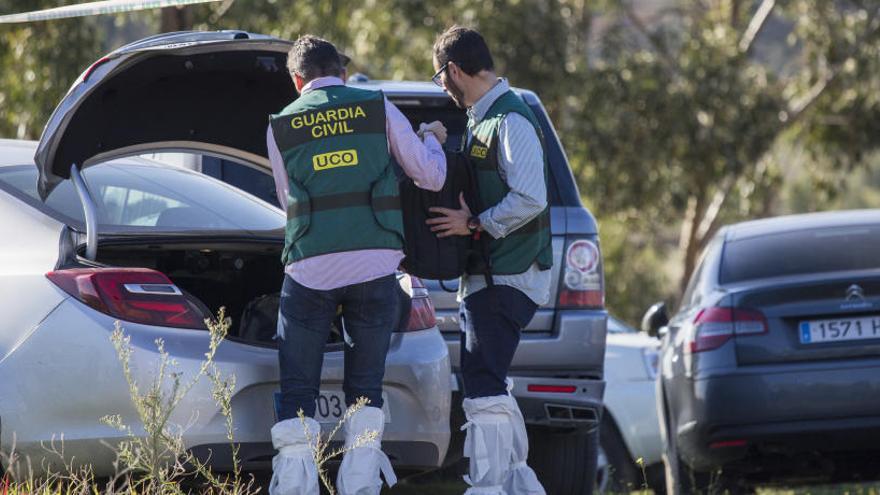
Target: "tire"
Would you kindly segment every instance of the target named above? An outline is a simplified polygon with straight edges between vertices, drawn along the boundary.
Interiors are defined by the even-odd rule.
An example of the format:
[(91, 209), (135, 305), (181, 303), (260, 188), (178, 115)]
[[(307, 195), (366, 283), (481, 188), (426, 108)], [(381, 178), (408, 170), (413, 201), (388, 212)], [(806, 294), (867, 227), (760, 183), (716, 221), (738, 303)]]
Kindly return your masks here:
[(708, 474), (694, 471), (682, 461), (678, 453), (677, 438), (674, 430), (667, 419), (667, 436), (663, 456), (666, 485), (666, 494), (671, 495), (688, 495), (707, 494), (710, 486), (710, 480)]
[(533, 427), (528, 430), (530, 443), (529, 464), (535, 471), (546, 492), (555, 495), (593, 495), (596, 478), (597, 461), (599, 453), (599, 428), (586, 432), (575, 431), (571, 432), (561, 431), (547, 428)]
[(610, 414), (606, 411), (603, 417), (600, 428), (600, 448), (607, 462), (604, 466), (598, 466), (598, 485), (600, 489), (604, 489), (611, 493), (625, 493), (642, 488), (646, 482), (631, 456), (621, 434)]

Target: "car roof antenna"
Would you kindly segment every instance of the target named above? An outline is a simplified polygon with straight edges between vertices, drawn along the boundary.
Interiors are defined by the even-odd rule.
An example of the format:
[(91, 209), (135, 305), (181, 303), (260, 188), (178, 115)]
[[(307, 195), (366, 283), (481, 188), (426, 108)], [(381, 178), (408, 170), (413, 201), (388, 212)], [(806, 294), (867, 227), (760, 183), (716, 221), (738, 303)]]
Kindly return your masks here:
[(70, 175), (83, 207), (83, 210), (86, 223), (86, 236), (87, 240), (86, 247), (86, 259), (93, 261), (96, 259), (97, 251), (97, 210), (90, 191), (87, 186), (81, 174), (79, 167), (75, 163), (71, 165)]

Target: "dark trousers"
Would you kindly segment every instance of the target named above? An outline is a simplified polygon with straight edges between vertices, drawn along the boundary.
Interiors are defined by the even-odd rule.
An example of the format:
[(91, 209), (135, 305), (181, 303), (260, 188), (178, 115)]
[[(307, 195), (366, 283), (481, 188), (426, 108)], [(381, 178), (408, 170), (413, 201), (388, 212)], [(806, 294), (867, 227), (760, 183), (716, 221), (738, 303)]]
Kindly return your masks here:
[(281, 394), (279, 421), (296, 417), (300, 408), (308, 418), (314, 416), (320, 387), (323, 358), (332, 323), (337, 316), (337, 308), (341, 306), (345, 329), (353, 342), (353, 347), (345, 344), (343, 389), (348, 406), (365, 396), (373, 407), (382, 407), (382, 385), (391, 333), (399, 320), (399, 300), (396, 276), (390, 275), (374, 280), (330, 290), (315, 290), (301, 285), (287, 275), (284, 280), (280, 300), (279, 322), (283, 326), (285, 338), (279, 341), (280, 382)]
[(507, 374), (520, 339), (521, 331), (533, 317), (538, 306), (522, 292), (509, 286), (497, 285), (477, 291), (465, 298), (460, 310), (460, 319), (463, 331), (461, 337), (461, 365), (465, 397), (474, 398), (507, 394), (506, 382)]

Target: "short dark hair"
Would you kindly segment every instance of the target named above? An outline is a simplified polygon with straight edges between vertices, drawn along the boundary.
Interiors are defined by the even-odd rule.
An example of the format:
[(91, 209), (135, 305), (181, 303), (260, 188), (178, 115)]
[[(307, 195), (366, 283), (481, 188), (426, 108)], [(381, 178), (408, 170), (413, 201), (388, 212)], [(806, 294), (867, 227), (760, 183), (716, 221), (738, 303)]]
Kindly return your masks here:
[(475, 30), (455, 25), (448, 29), (436, 39), (433, 49), (434, 56), (441, 66), (451, 61), (469, 75), (473, 76), (483, 70), (494, 70), (494, 62), (489, 49), (483, 37)]
[(297, 74), (307, 81), (326, 76), (342, 76), (342, 63), (340, 55), (333, 44), (321, 38), (311, 35), (303, 35), (297, 39), (288, 54), (287, 66), (289, 71)]

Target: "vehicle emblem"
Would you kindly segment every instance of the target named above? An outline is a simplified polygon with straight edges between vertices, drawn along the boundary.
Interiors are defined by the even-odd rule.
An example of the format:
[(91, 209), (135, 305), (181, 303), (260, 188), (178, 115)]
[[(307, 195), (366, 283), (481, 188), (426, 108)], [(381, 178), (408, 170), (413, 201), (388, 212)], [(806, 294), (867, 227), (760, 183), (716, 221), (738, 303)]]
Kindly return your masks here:
[(846, 291), (846, 301), (859, 301), (864, 300), (864, 293), (862, 287), (856, 284), (852, 284)]

